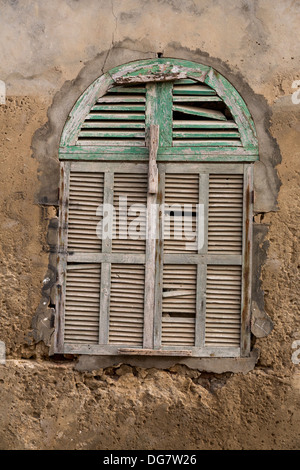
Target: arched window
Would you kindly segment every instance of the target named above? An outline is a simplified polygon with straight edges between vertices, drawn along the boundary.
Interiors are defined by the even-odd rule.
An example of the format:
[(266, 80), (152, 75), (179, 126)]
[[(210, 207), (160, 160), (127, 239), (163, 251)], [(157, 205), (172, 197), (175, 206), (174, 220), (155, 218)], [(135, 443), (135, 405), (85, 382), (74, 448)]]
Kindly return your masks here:
[(61, 161), (59, 274), (55, 337), (55, 352), (60, 353), (117, 355), (121, 354), (208, 357), (244, 357), (250, 354), (251, 253), (253, 192), (252, 185), (252, 163), (259, 158), (254, 123), (241, 96), (226, 79), (210, 67), (186, 61), (173, 59), (158, 59), (130, 63), (109, 71), (94, 82), (79, 99), (70, 113), (62, 135), (59, 156)]

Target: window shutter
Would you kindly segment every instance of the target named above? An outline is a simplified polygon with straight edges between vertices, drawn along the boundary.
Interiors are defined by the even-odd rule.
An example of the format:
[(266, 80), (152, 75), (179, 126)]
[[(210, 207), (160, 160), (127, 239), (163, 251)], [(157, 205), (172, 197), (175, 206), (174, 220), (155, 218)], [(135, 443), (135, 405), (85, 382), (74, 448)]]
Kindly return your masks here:
[(222, 100), (213, 89), (206, 85), (199, 85), (195, 80), (182, 80), (175, 83), (173, 87), (173, 146), (205, 146), (209, 147), (226, 146), (242, 146), (237, 124), (234, 122), (230, 112)]
[[(161, 311), (156, 319), (160, 325), (159, 347), (163, 349), (192, 349), (204, 355), (217, 347), (220, 355), (227, 348), (238, 351), (241, 337), (242, 263), (241, 257), (243, 244), (244, 178), (242, 166), (223, 164), (221, 173), (212, 165), (206, 165), (203, 173), (203, 164), (186, 165), (185, 172), (179, 173), (182, 164), (159, 164), (160, 187), (163, 197), (163, 216), (161, 221), (163, 237), (162, 265), (158, 268), (157, 277), (162, 276), (161, 288), (155, 293), (160, 298)], [(65, 294), (64, 338), (65, 344), (103, 344), (117, 352), (120, 347), (142, 348), (144, 339), (145, 307), (145, 279), (147, 179), (147, 165), (121, 163), (80, 163), (72, 163), (67, 172), (69, 179), (66, 206), (68, 223), (67, 238), (67, 247), (70, 259), (66, 271)], [(113, 239), (100, 242), (99, 225), (103, 231), (104, 220), (99, 206), (112, 200), (115, 211), (113, 221)], [(197, 246), (199, 215), (199, 203), (204, 206), (203, 213), (205, 217), (203, 246)], [(130, 226), (132, 222), (137, 232), (135, 238), (130, 238)], [(131, 213), (133, 203), (138, 210)], [(135, 223), (138, 213), (139, 223)]]
[(241, 307), (241, 266), (227, 266), (229, 265), (215, 266), (209, 265), (207, 268), (206, 307), (205, 340), (206, 346), (218, 346), (239, 347), (240, 343)]
[(120, 146), (145, 146), (145, 97), (146, 89), (143, 85), (138, 87), (122, 86), (112, 88), (102, 97), (97, 100), (96, 104), (92, 107), (83, 124), (79, 133), (78, 138), (77, 145)]
[[(196, 252), (192, 242), (197, 240), (195, 237), (197, 228), (196, 225), (196, 218), (197, 206), (199, 202), (199, 175), (183, 174), (175, 174), (166, 174), (165, 183), (165, 207), (164, 230), (164, 249), (165, 253), (186, 252)], [(186, 236), (190, 242), (182, 235), (183, 228)]]
[(209, 201), (208, 224), (208, 251), (213, 253), (226, 254), (242, 254), (243, 208), (243, 175), (212, 174), (209, 178)]
[[(231, 85), (207, 68), (199, 69), (190, 63), (184, 75), (182, 66), (172, 59), (174, 70), (162, 60), (151, 71), (150, 60), (142, 70), (138, 68), (124, 76), (117, 69), (103, 79), (103, 90), (96, 90), (96, 81), (88, 95), (74, 107), (62, 138), (60, 158), (68, 161), (62, 163), (63, 172), (60, 203), (60, 236), (57, 301), (59, 313), (56, 331), (56, 352), (82, 354), (143, 354), (207, 357), (235, 357), (249, 354), (250, 279), (252, 180), (250, 162), (257, 159), (255, 133), (251, 118), (241, 98)], [(151, 126), (159, 128), (157, 160), (158, 172), (158, 192), (148, 192), (148, 158)], [(162, 205), (154, 221), (147, 220), (152, 202)], [(107, 204), (113, 206), (111, 236), (107, 236)], [(159, 239), (154, 242), (147, 237), (153, 228)], [(185, 79), (169, 79), (175, 71)], [(83, 116), (76, 118), (77, 107)], [(226, 99), (229, 88), (233, 94)]]
[(66, 281), (65, 306), (65, 314), (64, 337), (65, 342), (78, 343), (84, 343), (91, 344), (98, 343), (99, 322), (100, 300), (100, 287), (101, 269), (100, 265), (92, 264), (81, 265), (71, 264), (67, 266)]
[(162, 346), (195, 346), (195, 327), (196, 305), (197, 269), (196, 265), (164, 265), (163, 270), (162, 317)]
[(126, 344), (132, 346), (142, 346), (143, 342), (144, 310), (145, 274), (145, 269), (144, 265), (121, 264), (112, 264), (111, 275), (110, 307), (109, 324), (109, 344)]
[(97, 235), (97, 226), (100, 221), (100, 216), (96, 214), (97, 209), (103, 202), (104, 180), (104, 175), (102, 172), (96, 173), (88, 172), (72, 171), (70, 174), (69, 193), (68, 228), (68, 250), (73, 250), (83, 252), (96, 252), (101, 250), (101, 240)]
[(147, 195), (147, 174), (133, 174), (115, 173), (114, 178), (114, 228), (114, 237), (112, 241), (112, 252), (128, 252), (145, 253), (146, 243), (146, 217)]

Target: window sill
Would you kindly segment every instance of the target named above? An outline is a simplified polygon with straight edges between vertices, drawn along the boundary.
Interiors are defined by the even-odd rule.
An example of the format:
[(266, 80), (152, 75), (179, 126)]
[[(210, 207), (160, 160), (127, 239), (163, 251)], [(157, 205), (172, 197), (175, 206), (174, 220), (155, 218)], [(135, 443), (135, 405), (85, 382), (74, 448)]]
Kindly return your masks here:
[(245, 374), (254, 369), (259, 357), (259, 351), (255, 348), (248, 357), (241, 358), (235, 357), (218, 358), (214, 357), (207, 357), (203, 358), (170, 356), (148, 356), (126, 355), (106, 356), (84, 355), (79, 356), (75, 369), (81, 371), (90, 371), (115, 366), (122, 364), (126, 364), (137, 367), (148, 368), (154, 367), (160, 369), (165, 369), (173, 366), (177, 364), (183, 364), (190, 368), (218, 374), (228, 372), (241, 373)]

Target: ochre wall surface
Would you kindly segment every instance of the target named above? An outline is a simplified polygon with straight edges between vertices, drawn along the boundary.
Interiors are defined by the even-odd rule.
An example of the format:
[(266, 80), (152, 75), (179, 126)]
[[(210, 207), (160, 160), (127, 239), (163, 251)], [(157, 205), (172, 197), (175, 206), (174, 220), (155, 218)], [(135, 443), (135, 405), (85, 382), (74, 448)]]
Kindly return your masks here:
[[(251, 0), (123, 0), (68, 0), (36, 1), (0, 0), (1, 19), (0, 78), (6, 85), (6, 103), (0, 105), (1, 217), (0, 240), (0, 339), (6, 346), (6, 363), (0, 366), (0, 449), (299, 449), (300, 366), (296, 352), (300, 342), (299, 303), (300, 103), (292, 102), (293, 82), (299, 80), (300, 4), (294, 1)], [(270, 335), (256, 340), (254, 346), (259, 349), (259, 359), (254, 370), (244, 373), (208, 373), (178, 365), (163, 370), (123, 365), (88, 371), (76, 370), (76, 358), (49, 357), (51, 318), (47, 277), (51, 277), (48, 266), (51, 257), (48, 226), (56, 212), (58, 175), (58, 142), (65, 120), (75, 101), (92, 81), (111, 68), (130, 61), (157, 57), (157, 52), (166, 57), (186, 59), (212, 66), (230, 80), (244, 98), (253, 116), (258, 133), (262, 161), (255, 168), (256, 187), (255, 220), (261, 237), (257, 263), (266, 311), (275, 326)]]

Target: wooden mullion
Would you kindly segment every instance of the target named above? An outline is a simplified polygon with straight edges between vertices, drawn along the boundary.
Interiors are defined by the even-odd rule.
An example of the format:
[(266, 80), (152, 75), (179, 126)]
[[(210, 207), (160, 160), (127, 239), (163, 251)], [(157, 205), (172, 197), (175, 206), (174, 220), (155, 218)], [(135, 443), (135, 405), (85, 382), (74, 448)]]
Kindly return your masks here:
[(160, 128), (160, 134), (159, 147), (167, 147), (172, 146), (172, 105), (173, 95), (172, 97), (173, 83), (171, 82), (167, 82), (163, 83), (156, 84), (157, 90), (157, 95), (158, 107), (156, 120)]
[[(109, 310), (110, 288), (111, 266), (111, 262), (103, 262), (101, 265), (100, 299), (99, 326), (99, 344), (107, 344), (109, 335)], [(104, 175), (104, 186), (103, 205), (108, 204), (113, 205), (113, 196), (114, 174), (113, 172), (106, 172)], [(104, 223), (102, 229), (103, 240), (102, 238), (102, 254), (110, 254), (112, 249), (112, 241), (111, 237), (104, 238)], [(112, 225), (113, 221), (111, 219), (111, 236), (112, 234)]]
[(151, 83), (147, 84), (146, 103), (146, 114), (145, 118), (146, 130), (146, 145), (149, 141), (149, 129), (151, 125), (158, 125), (160, 130), (159, 135), (159, 148), (172, 146), (172, 82), (166, 82), (164, 83)]
[(153, 336), (154, 314), (155, 277), (155, 247), (156, 239), (155, 241), (156, 226), (157, 222), (155, 213), (152, 211), (155, 208), (157, 195), (148, 193), (147, 198), (147, 229), (145, 265), (145, 283), (144, 306), (144, 324), (143, 343), (143, 347), (151, 349), (153, 348)]
[[(202, 263), (197, 264), (197, 283), (196, 306), (195, 329), (195, 347), (204, 347), (205, 337), (205, 326), (206, 304), (206, 295), (207, 259), (205, 256)], [(199, 207), (197, 225), (198, 254), (207, 253), (208, 239), (208, 204), (209, 182), (209, 175), (200, 173), (199, 176)], [(204, 218), (203, 225), (200, 217)], [(201, 237), (201, 246), (200, 244), (199, 237)]]
[[(104, 187), (103, 202), (103, 206), (108, 205), (112, 206), (113, 208), (113, 195), (114, 177), (114, 173), (110, 171), (109, 171), (104, 174)], [(112, 249), (112, 227), (113, 221), (111, 221), (111, 230), (110, 237), (105, 237), (104, 227), (104, 223), (103, 225), (103, 229), (102, 236), (103, 236), (102, 243), (102, 253), (111, 253)]]
[(243, 259), (242, 274), (242, 290), (241, 313), (241, 356), (248, 356), (250, 353), (250, 330), (251, 308), (251, 301), (252, 259), (252, 237), (253, 215), (253, 170), (252, 165), (245, 165), (244, 176), (244, 186), (243, 209), (243, 242), (242, 255)]
[(197, 266), (197, 282), (196, 305), (195, 330), (195, 346), (203, 348), (205, 340), (205, 325), (206, 303), (206, 287), (207, 267), (206, 263), (199, 263)]
[[(158, 350), (161, 346), (162, 320), (162, 302), (163, 280), (164, 251), (164, 213), (160, 210), (158, 210), (158, 217), (159, 217), (157, 229), (156, 252), (156, 262), (155, 295), (154, 325), (154, 348)], [(164, 165), (158, 165), (159, 173), (158, 191), (157, 204), (163, 209), (165, 198), (165, 170)]]
[(154, 307), (155, 297), (155, 261), (156, 239), (157, 217), (156, 208), (158, 185), (158, 171), (156, 161), (156, 157), (158, 145), (159, 133), (159, 126), (151, 124), (150, 129), (150, 137), (149, 144), (150, 148), (149, 155), (148, 182), (147, 204), (146, 251), (145, 275), (144, 298), (144, 320), (143, 343), (144, 348), (149, 349), (153, 348)]
[(54, 352), (61, 353), (64, 347), (64, 329), (65, 307), (66, 286), (67, 264), (67, 252), (68, 236), (67, 232), (69, 188), (70, 176), (70, 163), (66, 162), (62, 162), (60, 168), (61, 176), (60, 180), (59, 203), (59, 226), (60, 228), (58, 244), (57, 271), (56, 303), (55, 333), (54, 344)]

